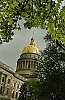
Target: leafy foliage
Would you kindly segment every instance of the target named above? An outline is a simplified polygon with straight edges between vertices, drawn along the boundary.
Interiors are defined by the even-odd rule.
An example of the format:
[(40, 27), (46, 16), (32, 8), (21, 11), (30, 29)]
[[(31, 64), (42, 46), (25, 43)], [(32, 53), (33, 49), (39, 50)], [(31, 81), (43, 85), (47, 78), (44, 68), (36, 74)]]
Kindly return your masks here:
[(20, 29), (20, 25), (19, 24), (17, 25), (18, 20), (21, 20), (23, 17), (26, 22), (25, 21), (24, 26), (29, 28), (30, 29), (32, 27), (37, 27), (46, 28), (48, 33), (49, 33), (54, 40), (58, 39), (58, 40), (63, 42), (61, 43), (65, 43), (65, 34), (64, 36), (65, 30), (65, 7), (63, 7), (60, 11), (60, 6), (63, 0), (57, 0), (57, 4), (54, 0), (0, 0), (0, 38), (1, 44), (3, 41), (7, 42), (11, 39), (13, 38), (11, 36), (15, 33), (13, 32), (15, 28), (16, 30), (18, 25), (18, 29)]
[(65, 31), (65, 17), (64, 13), (65, 11), (65, 7), (63, 7), (63, 9), (58, 13), (60, 14), (56, 13), (56, 15), (52, 16), (49, 17), (48, 26), (48, 31), (51, 36), (52, 39), (57, 40), (60, 42), (60, 40), (62, 44), (65, 44), (64, 38), (65, 40), (65, 33), (64, 35)]
[(64, 100), (65, 98), (65, 84), (64, 86), (65, 82), (65, 53), (63, 49), (59, 46), (57, 45), (59, 44), (53, 44), (47, 48), (46, 47), (46, 51), (45, 49), (43, 54), (44, 58), (44, 62), (43, 69), (44, 67), (43, 73), (44, 77), (43, 78), (41, 72), (40, 74), (41, 78), (40, 81), (42, 84), (42, 92), (44, 98), (45, 96), (47, 100), (49, 100), (51, 97), (51, 100), (59, 100), (57, 99), (62, 100)]
[(16, 27), (18, 18), (19, 15), (16, 15), (16, 8), (21, 1), (19, 0), (0, 0), (0, 43), (5, 42), (10, 42), (8, 41), (12, 39), (11, 35), (12, 37), (14, 33), (13, 32)]
[(39, 96), (40, 92), (40, 82), (37, 80), (28, 80), (28, 81), (24, 83), (21, 87), (20, 92), (21, 92), (19, 96), (18, 100), (34, 100), (39, 99), (40, 100)]

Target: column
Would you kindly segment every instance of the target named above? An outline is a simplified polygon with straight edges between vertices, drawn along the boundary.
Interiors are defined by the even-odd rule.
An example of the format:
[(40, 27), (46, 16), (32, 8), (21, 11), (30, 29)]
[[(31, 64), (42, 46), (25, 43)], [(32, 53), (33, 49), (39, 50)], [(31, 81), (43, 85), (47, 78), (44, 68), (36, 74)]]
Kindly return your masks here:
[(26, 68), (26, 59), (25, 61), (25, 70)]
[(28, 68), (29, 60), (28, 62), (27, 60), (27, 70)]
[(31, 60), (30, 62), (30, 70), (31, 68)]
[(24, 60), (23, 62), (23, 70), (24, 68)]
[(33, 64), (32, 68), (34, 69), (34, 60), (33, 62), (32, 66)]
[(22, 64), (22, 70), (23, 68), (23, 60), (22, 62), (21, 66)]
[(21, 61), (19, 61), (19, 69), (21, 69)]

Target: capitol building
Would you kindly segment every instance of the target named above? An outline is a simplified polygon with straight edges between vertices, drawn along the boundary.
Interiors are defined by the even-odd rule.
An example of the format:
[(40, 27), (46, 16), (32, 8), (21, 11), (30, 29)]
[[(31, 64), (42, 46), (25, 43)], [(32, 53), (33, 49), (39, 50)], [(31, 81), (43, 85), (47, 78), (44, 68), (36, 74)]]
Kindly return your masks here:
[(17, 62), (16, 71), (14, 72), (12, 68), (9, 66), (0, 62), (0, 100), (17, 100), (18, 97), (20, 93), (20, 91), (19, 91), (22, 84), (28, 80), (33, 78), (36, 79), (37, 79), (38, 72), (36, 70), (41, 64), (41, 58), (42, 60), (41, 55), (39, 50), (36, 46), (35, 39), (32, 37), (30, 42), (27, 46), (22, 49), (22, 52)]

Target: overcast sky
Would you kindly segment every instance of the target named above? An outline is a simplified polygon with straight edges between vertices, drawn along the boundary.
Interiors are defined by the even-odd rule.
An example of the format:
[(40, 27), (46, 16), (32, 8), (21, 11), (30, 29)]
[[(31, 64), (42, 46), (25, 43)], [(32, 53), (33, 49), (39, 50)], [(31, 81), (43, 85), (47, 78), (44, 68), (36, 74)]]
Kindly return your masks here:
[(34, 31), (34, 35), (37, 46), (40, 50), (43, 50), (45, 47), (45, 42), (43, 38), (44, 38), (45, 30), (41, 30), (40, 28), (36, 29), (37, 28), (32, 28), (31, 30), (27, 29), (26, 30), (22, 24), (22, 20), (21, 22), (18, 23), (21, 23), (21, 27), (22, 27), (21, 31), (15, 31), (15, 36), (14, 34), (13, 40), (8, 43), (4, 43), (1, 45), (0, 46), (0, 61), (6, 64), (15, 69), (16, 68), (16, 64), (17, 60), (22, 52), (21, 53), (22, 49), (23, 48), (29, 43), (31, 38), (33, 34)]

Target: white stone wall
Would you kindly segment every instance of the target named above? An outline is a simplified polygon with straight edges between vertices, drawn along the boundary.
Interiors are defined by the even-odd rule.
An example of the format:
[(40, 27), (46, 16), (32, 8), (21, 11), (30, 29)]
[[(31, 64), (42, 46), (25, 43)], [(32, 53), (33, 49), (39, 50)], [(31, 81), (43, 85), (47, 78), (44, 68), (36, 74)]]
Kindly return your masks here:
[(19, 91), (21, 86), (24, 82), (23, 83), (22, 79), (20, 79), (19, 75), (17, 76), (14, 72), (10, 70), (5, 68), (3, 65), (0, 65), (0, 92), (2, 89), (2, 93), (0, 93), (0, 98), (2, 96), (7, 98), (11, 98), (9, 99), (13, 100), (19, 96), (20, 91)]

